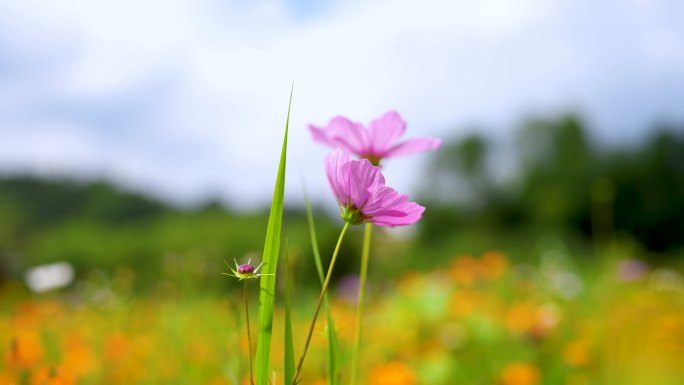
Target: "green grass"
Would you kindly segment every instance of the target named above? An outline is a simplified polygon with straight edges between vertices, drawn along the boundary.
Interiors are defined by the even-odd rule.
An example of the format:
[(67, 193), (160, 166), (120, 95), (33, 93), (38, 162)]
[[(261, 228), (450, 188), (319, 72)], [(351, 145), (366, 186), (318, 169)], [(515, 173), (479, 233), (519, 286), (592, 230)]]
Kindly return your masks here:
[(270, 367), (270, 353), (273, 323), (273, 316), (275, 296), (275, 287), (277, 267), (280, 249), (282, 225), (287, 145), (288, 132), (293, 90), (293, 85), (290, 94), (285, 130), (280, 159), (268, 224), (262, 259), (264, 276), (261, 277), (260, 293), (259, 300), (260, 304), (259, 313), (259, 329), (256, 356), (256, 379), (257, 385), (267, 385), (269, 381)]
[[(331, 314), (328, 293), (324, 293), (324, 310), (326, 314), (327, 326), (326, 330), (327, 340), (327, 361), (328, 373), (327, 377), (329, 385), (338, 385), (339, 355), (338, 339), (335, 328), (335, 324)], [(323, 267), (321, 259), (317, 236), (315, 223), (311, 206), (306, 186), (303, 186), (306, 209), (307, 219), (309, 227), (312, 252), (316, 269), (322, 287), (325, 279)]]
[(291, 381), (294, 376), (295, 371), (293, 333), (292, 329), (291, 308), (291, 279), (290, 272), (289, 247), (288, 243), (286, 241), (285, 260), (285, 270), (284, 268), (285, 280), (284, 305), (285, 317), (284, 346), (284, 374), (285, 382)]

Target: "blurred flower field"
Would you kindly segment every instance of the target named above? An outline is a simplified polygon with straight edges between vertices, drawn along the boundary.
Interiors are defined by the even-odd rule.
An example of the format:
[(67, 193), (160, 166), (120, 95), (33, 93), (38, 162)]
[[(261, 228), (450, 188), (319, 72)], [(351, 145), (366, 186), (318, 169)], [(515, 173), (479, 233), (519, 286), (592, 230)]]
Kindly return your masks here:
[[(454, 256), (446, 267), (431, 271), (413, 271), (370, 287), (361, 368), (363, 382), (372, 385), (451, 384), (513, 385), (559, 384), (680, 384), (684, 374), (684, 289), (680, 271), (668, 268), (651, 268), (636, 260), (610, 260), (586, 267), (560, 252), (547, 252), (536, 263), (520, 264), (493, 250), (480, 256)], [(180, 295), (177, 289), (139, 297), (126, 289), (124, 273), (108, 287), (72, 290), (32, 296), (19, 286), (6, 285), (0, 294), (1, 384), (248, 384), (247, 341), (243, 328), (240, 296)], [(341, 381), (345, 384), (354, 332), (355, 306), (347, 300), (350, 296), (338, 291), (334, 297), (333, 314), (344, 354), (341, 358)], [(326, 384), (325, 322), (318, 323), (303, 376), (302, 384)], [(273, 353), (276, 373), (282, 373), (282, 313), (276, 311)], [(304, 336), (311, 310), (308, 300), (297, 301), (294, 317), (297, 337)]]

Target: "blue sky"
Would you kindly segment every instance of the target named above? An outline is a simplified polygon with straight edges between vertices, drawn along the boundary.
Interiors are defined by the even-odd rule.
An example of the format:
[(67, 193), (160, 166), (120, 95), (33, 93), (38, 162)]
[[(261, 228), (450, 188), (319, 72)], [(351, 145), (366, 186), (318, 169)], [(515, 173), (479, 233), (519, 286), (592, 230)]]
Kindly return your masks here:
[[(69, 0), (58, 2), (0, 0), (0, 173), (29, 172), (50, 175), (72, 175), (83, 178), (104, 177), (187, 204), (213, 195), (247, 208), (266, 203), (271, 196), (290, 83), (295, 82), (287, 194), (293, 202), (301, 200), (300, 177), (305, 177), (316, 198), (330, 201), (321, 162), (328, 150), (311, 143), (306, 127), (308, 123), (323, 124), (338, 113), (364, 123), (390, 109), (397, 109), (408, 122), (407, 136), (453, 136), (475, 123), (497, 137), (508, 137), (522, 118), (531, 114), (551, 114), (570, 110), (582, 113), (593, 127), (592, 135), (609, 144), (640, 140), (655, 121), (684, 122), (684, 2), (659, 0), (591, 1), (485, 0), (479, 2), (423, 0), (338, 1), (152, 0), (86, 1)], [(404, 192), (415, 191), (428, 154), (387, 163), (387, 182)]]

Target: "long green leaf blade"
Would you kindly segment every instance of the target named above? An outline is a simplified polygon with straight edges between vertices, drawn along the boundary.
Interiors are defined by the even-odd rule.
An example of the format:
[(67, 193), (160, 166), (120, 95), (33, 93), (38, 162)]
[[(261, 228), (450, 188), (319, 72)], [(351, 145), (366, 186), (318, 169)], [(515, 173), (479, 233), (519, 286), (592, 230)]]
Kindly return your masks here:
[(286, 241), (285, 260), (285, 299), (284, 303), (285, 319), (284, 356), (284, 365), (285, 383), (291, 382), (295, 372), (295, 362), (292, 330), (291, 311), (290, 301), (291, 295), (291, 282), (289, 270), (289, 253), (288, 251), (289, 247)]
[[(327, 351), (328, 369), (328, 381), (329, 385), (338, 385), (339, 354), (338, 345), (338, 340), (331, 312), (327, 293), (324, 294), (324, 304), (327, 321), (327, 329), (328, 347)], [(312, 249), (315, 263), (321, 284), (322, 286), (325, 280), (323, 267), (319, 250), (313, 215), (310, 202), (306, 188), (304, 185), (304, 196)]]
[(268, 385), (269, 379), (270, 350), (272, 337), (275, 285), (276, 279), (275, 275), (277, 268), (281, 236), (284, 193), (287, 145), (290, 114), (293, 90), (293, 85), (291, 90), (284, 136), (279, 165), (271, 208), (268, 223), (262, 259), (263, 265), (263, 275), (260, 279), (260, 291), (259, 300), (260, 304), (259, 315), (259, 329), (256, 356), (256, 377), (257, 385)]

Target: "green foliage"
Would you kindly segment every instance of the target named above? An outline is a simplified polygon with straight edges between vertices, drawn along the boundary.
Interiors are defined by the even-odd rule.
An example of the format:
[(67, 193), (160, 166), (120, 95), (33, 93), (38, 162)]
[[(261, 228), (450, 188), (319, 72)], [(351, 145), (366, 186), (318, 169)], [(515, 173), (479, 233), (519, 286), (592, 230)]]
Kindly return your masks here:
[(294, 376), (295, 371), (294, 354), (294, 348), (292, 328), (291, 309), (291, 280), (290, 273), (289, 246), (286, 242), (285, 258), (286, 257), (284, 270), (285, 278), (284, 306), (285, 318), (284, 347), (284, 373), (285, 383), (289, 382)]
[[(681, 264), (635, 267), (631, 249), (614, 249), (594, 260), (571, 254), (556, 245), (546, 244), (522, 264), (496, 252), (474, 257), (455, 257), (435, 269), (421, 271), (405, 269), (401, 277), (389, 278), (374, 287), (367, 310), (368, 319), (361, 383), (374, 384), (385, 378), (397, 379), (395, 383), (442, 385), (453, 384), (512, 384), (531, 379), (520, 366), (539, 373), (537, 384), (568, 384), (579, 378), (585, 383), (612, 384), (678, 384), (684, 373), (680, 358), (684, 342), (684, 304), (681, 282)], [(72, 291), (35, 295), (10, 286), (0, 288), (0, 326), (0, 341), (7, 341), (1, 348), (0, 378), (10, 383), (34, 382), (43, 370), (58, 365), (60, 375), (52, 383), (105, 384), (241, 384), (248, 378), (241, 296), (164, 291), (153, 295), (127, 295), (124, 289), (95, 285), (81, 286)], [(325, 345), (313, 344), (302, 375), (302, 384), (325, 383)], [(308, 329), (312, 303), (318, 296), (302, 294), (292, 304), (294, 334), (301, 335)], [(341, 299), (332, 303), (347, 332), (339, 334), (342, 351), (347, 353), (353, 342), (349, 327), (350, 305)], [(340, 382), (348, 382), (350, 362), (342, 362)], [(412, 259), (423, 260), (433, 257), (422, 250), (411, 254)], [(282, 354), (273, 359), (273, 368), (283, 368)], [(278, 384), (288, 383), (277, 369)], [(395, 261), (383, 261), (386, 268)], [(13, 346), (24, 354), (16, 355)]]
[[(266, 212), (237, 213), (214, 203), (197, 208), (176, 208), (160, 202), (160, 210), (154, 215), (125, 218), (118, 223), (112, 223), (106, 215), (85, 213), (102, 213), (106, 211), (95, 207), (84, 210), (76, 209), (53, 220), (49, 225), (41, 224), (41, 211), (31, 207), (48, 207), (50, 202), (35, 202), (42, 199), (50, 200), (55, 190), (72, 191), (88, 191), (80, 200), (96, 206), (95, 200), (87, 197), (94, 189), (87, 183), (32, 179), (31, 188), (36, 192), (23, 194), (17, 186), (25, 185), (24, 176), (0, 179), (0, 247), (0, 281), (20, 277), (25, 269), (34, 265), (66, 260), (75, 266), (78, 279), (95, 273), (113, 276), (119, 271), (133, 272), (134, 289), (147, 291), (156, 289), (162, 282), (187, 285), (204, 291), (234, 289), (222, 280), (215, 279), (217, 272), (224, 270), (223, 262), (246, 257), (255, 253), (264, 236), (260, 230), (267, 225), (268, 217)], [(311, 258), (311, 253), (305, 212), (294, 209), (283, 209), (288, 219), (288, 237), (291, 243), (290, 252), (294, 255), (302, 255)], [(335, 243), (336, 221), (323, 216), (317, 223), (323, 236), (319, 237), (322, 247), (332, 249)], [(155, 201), (142, 195), (123, 191), (110, 184), (122, 207), (128, 206), (127, 200), (140, 201)], [(296, 269), (303, 277), (316, 275), (314, 264), (303, 264)]]
[[(607, 244), (617, 237), (627, 237), (637, 241), (651, 251), (666, 252), (684, 248), (684, 136), (678, 127), (660, 127), (645, 141), (637, 145), (613, 149), (592, 144), (582, 121), (575, 116), (569, 115), (554, 119), (536, 119), (526, 122), (518, 133), (516, 151), (504, 159), (488, 149), (496, 147), (482, 136), (472, 135), (459, 140), (448, 140), (433, 161), (423, 200), (434, 202), (424, 216), (422, 240), (429, 247), (434, 241), (451, 242), (453, 234), (478, 228), (481, 233), (491, 232), (494, 238), (506, 237), (512, 234), (556, 234), (581, 240), (585, 243)], [(496, 178), (494, 167), (499, 167), (503, 162), (517, 166), (514, 178)]]
[(291, 91), (279, 166), (271, 206), (262, 260), (263, 264), (263, 275), (260, 280), (259, 313), (259, 329), (256, 356), (256, 379), (257, 385), (267, 385), (269, 381), (270, 355), (270, 349), (272, 334), (276, 275), (281, 238), (285, 178), (287, 143), (292, 95), (293, 88)]
[(632, 234), (651, 250), (662, 252), (670, 250), (675, 246), (684, 246), (684, 134), (675, 135), (674, 130), (664, 130), (653, 135), (649, 142), (635, 153), (619, 153), (607, 168), (606, 176), (613, 183), (614, 197), (614, 205), (615, 231)]
[[(649, 250), (672, 256), (684, 247), (684, 136), (680, 127), (656, 127), (644, 141), (619, 148), (599, 146), (593, 142), (581, 120), (572, 116), (555, 119), (540, 119), (527, 121), (518, 133), (516, 150), (505, 162), (514, 164), (515, 178), (500, 179), (497, 175), (501, 144), (483, 136), (471, 135), (465, 138), (447, 140), (440, 151), (436, 152), (426, 182), (426, 191), (417, 200), (427, 207), (423, 220), (415, 227), (420, 233), (416, 240), (396, 246), (397, 242), (378, 248), (374, 261), (391, 257), (394, 262), (383, 274), (401, 271), (407, 263), (437, 265), (450, 256), (446, 249), (477, 253), (490, 248), (506, 248), (517, 258), (528, 254), (539, 238), (560, 236), (575, 243), (577, 254), (582, 254), (592, 243), (607, 244), (616, 239), (634, 240)], [(226, 290), (232, 287), (214, 278), (223, 268), (223, 262), (253, 254), (263, 240), (262, 230), (268, 223), (268, 214), (265, 210), (251, 213), (236, 212), (215, 203), (193, 208), (179, 208), (142, 194), (128, 191), (102, 181), (90, 182), (20, 176), (0, 177), (0, 281), (20, 278), (27, 267), (66, 259), (74, 265), (79, 279), (96, 274), (111, 278), (122, 272), (132, 273), (134, 289), (154, 290), (163, 282), (204, 290)], [(287, 207), (282, 214), (288, 217), (288, 236), (293, 263), (312, 259), (305, 208)], [(336, 277), (357, 272), (361, 235), (353, 228), (335, 270)], [(316, 237), (322, 249), (329, 250), (335, 246), (339, 217), (318, 216)], [(317, 274), (313, 263), (296, 264), (297, 276), (311, 277)], [(405, 257), (417, 249), (432, 254), (431, 258), (417, 262)], [(303, 280), (302, 289), (310, 289), (313, 281)]]
[(65, 180), (55, 180), (51, 184), (34, 177), (21, 176), (16, 178), (0, 179), (0, 199), (2, 203), (2, 217), (10, 219), (20, 228), (28, 228), (38, 230), (57, 225), (74, 217), (94, 219), (100, 222), (116, 225), (157, 218), (169, 209), (159, 202), (142, 195), (124, 192), (105, 182), (78, 183)]

